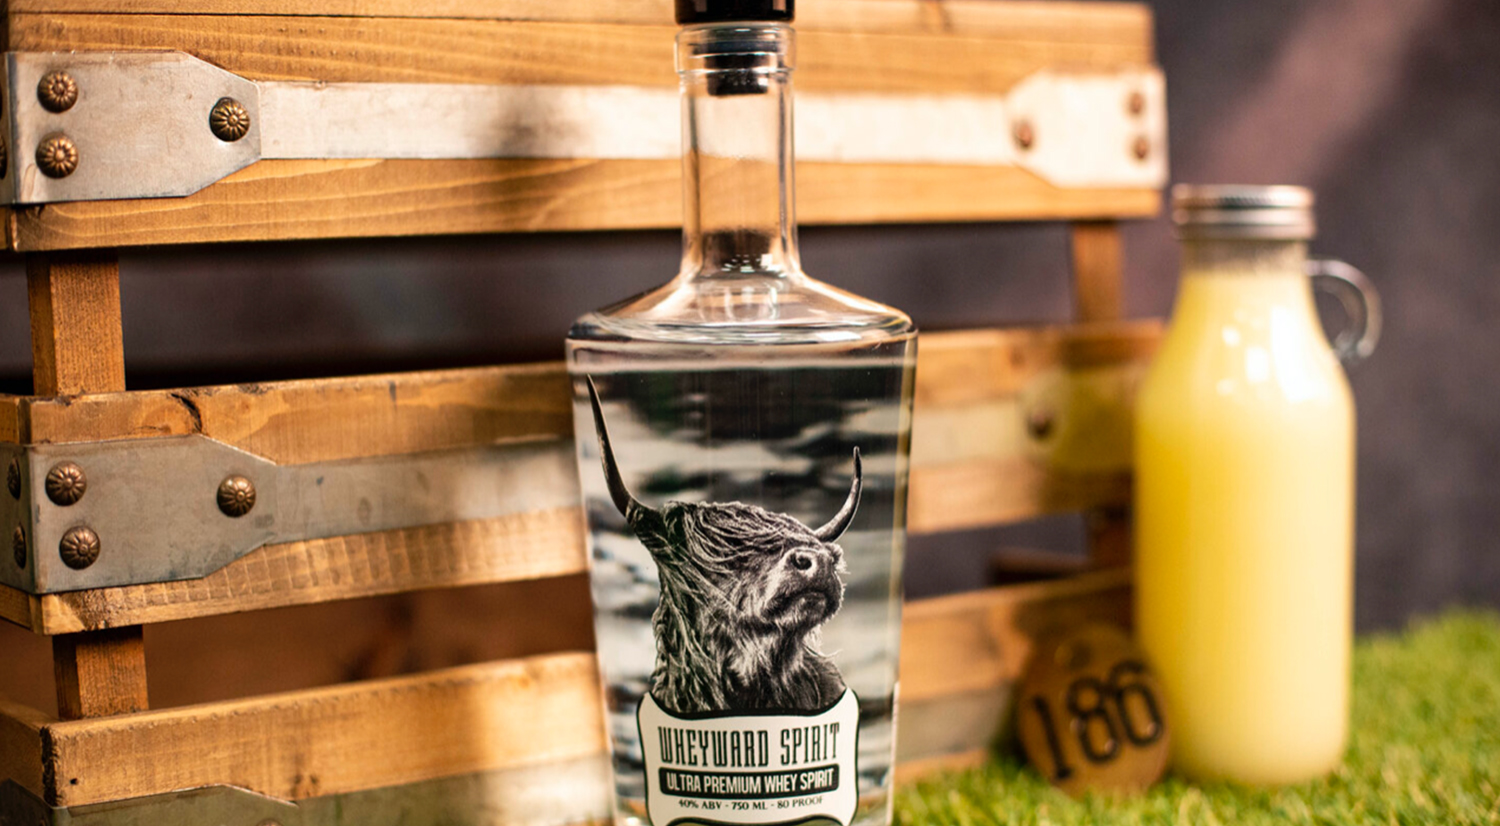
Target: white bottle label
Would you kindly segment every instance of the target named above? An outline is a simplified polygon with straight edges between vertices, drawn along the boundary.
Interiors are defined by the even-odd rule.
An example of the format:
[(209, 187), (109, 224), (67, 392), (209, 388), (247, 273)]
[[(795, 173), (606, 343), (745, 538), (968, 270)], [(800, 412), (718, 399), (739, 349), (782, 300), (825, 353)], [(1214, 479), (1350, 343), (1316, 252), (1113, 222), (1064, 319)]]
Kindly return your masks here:
[(859, 712), (856, 694), (846, 689), (836, 704), (822, 712), (720, 713), (680, 717), (662, 709), (648, 693), (642, 700), (638, 716), (645, 766), (648, 815), (653, 826), (672, 826), (679, 823), (756, 824), (791, 823), (822, 817), (846, 826), (854, 816), (858, 795), (856, 761)]

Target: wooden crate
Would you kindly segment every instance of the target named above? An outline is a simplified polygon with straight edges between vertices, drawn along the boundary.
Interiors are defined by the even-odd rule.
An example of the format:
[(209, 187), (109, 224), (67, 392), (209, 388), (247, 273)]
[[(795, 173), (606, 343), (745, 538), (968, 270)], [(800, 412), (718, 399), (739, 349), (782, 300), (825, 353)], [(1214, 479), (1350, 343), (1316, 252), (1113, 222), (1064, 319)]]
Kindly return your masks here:
[[(523, 822), (548, 826), (598, 820), (608, 811), (600, 689), (586, 638), (513, 658), (317, 688), (154, 709), (147, 698), (144, 626), (296, 607), (335, 604), (421, 591), (502, 587), (526, 613), (586, 612), (577, 582), (586, 565), (575, 478), (550, 491), (562, 504), (265, 545), (201, 577), (41, 593), (0, 585), (0, 618), (52, 641), (58, 714), (0, 701), (0, 822), (203, 822), (212, 817), (251, 824)], [(561, 365), (544, 364), (159, 391), (126, 390), (115, 249), (132, 245), (506, 231), (624, 229), (678, 224), (680, 191), (676, 160), (512, 159), (457, 160), (263, 160), (188, 197), (56, 203), (7, 209), (5, 246), (27, 256), (34, 353), (34, 395), (0, 397), (0, 448), (57, 458), (106, 443), (144, 450), (181, 437), (206, 437), (281, 466), (414, 457), (515, 445), (570, 455), (570, 392)], [(1157, 187), (1062, 187), (1018, 166), (800, 163), (801, 218), (814, 224), (972, 220), (1071, 220), (1076, 325), (924, 334), (919, 358), (909, 524), (915, 535), (996, 526), (1055, 513), (1088, 513), (1094, 564), (1079, 575), (908, 603), (903, 636), (900, 775), (981, 759), (1006, 721), (1009, 691), (1039, 634), (1092, 618), (1128, 622), (1129, 407), (1132, 388), (1160, 333), (1155, 323), (1122, 321), (1118, 220), (1157, 212)], [(17, 51), (176, 49), (255, 81), (672, 84), (670, 2), (322, 0), (12, 0), (3, 12), (7, 48)], [(1151, 68), (1150, 13), (1134, 4), (952, 0), (808, 0), (800, 11), (800, 89), (925, 95), (1002, 93), (1041, 70), (1107, 73)]]

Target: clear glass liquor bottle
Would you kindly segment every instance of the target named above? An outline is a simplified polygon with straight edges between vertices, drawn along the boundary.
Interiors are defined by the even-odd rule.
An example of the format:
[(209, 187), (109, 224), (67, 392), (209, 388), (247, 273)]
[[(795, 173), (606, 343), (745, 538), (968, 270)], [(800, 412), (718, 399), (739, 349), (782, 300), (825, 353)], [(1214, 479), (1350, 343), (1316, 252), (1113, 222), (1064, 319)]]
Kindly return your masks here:
[(567, 339), (580, 470), (586, 508), (597, 638), (615, 775), (617, 823), (791, 823), (819, 817), (841, 824), (885, 824), (890, 816), (908, 450), (916, 331), (906, 314), (812, 280), (800, 270), (793, 204), (792, 103), (793, 31), (785, 24), (732, 22), (687, 26), (677, 39), (684, 126), (684, 241), (681, 271), (668, 285), (579, 318)]

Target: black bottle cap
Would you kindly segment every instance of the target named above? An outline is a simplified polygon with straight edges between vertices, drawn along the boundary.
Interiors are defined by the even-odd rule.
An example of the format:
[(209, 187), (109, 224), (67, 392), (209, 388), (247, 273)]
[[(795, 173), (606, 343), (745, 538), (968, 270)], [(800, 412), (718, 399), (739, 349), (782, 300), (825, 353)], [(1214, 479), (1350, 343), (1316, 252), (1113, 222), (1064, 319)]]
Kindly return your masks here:
[(717, 23), (726, 22), (791, 22), (794, 18), (794, 0), (676, 0), (676, 16), (679, 24)]

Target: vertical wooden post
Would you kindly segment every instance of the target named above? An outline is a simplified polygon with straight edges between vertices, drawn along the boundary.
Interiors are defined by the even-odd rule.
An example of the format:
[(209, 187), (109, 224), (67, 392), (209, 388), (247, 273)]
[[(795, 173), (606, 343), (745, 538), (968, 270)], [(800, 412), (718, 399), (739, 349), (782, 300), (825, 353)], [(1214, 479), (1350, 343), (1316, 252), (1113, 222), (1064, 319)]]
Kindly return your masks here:
[[(1075, 222), (1071, 229), (1075, 319), (1083, 322), (1119, 320), (1124, 317), (1121, 239), (1117, 222)], [(1086, 513), (1090, 557), (1096, 568), (1128, 565), (1131, 557), (1131, 513), (1128, 507), (1099, 509)]]
[[(32, 254), (27, 259), (29, 305), (32, 334), (34, 395), (53, 396), (125, 390), (118, 261), (112, 253), (78, 254)], [(143, 633), (140, 625), (107, 630), (54, 637), (53, 647), (59, 714), (65, 720), (143, 711), (148, 705)]]
[(1122, 276), (1123, 265), (1118, 222), (1104, 222), (1077, 222), (1072, 225), (1072, 264), (1075, 304), (1075, 317), (1080, 321), (1111, 321), (1123, 318)]

